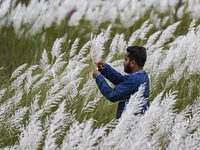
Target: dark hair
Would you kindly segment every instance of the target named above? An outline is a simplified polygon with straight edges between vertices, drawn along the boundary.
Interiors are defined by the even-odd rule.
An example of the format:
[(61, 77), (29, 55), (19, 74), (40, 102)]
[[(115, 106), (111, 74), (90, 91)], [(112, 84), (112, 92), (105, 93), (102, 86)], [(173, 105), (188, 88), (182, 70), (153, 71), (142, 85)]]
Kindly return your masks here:
[(146, 56), (147, 58), (146, 53), (146, 48), (145, 48), (141, 46), (131, 46), (127, 48), (127, 52), (129, 52), (128, 58), (129, 56), (130, 61), (134, 60), (137, 64), (139, 67), (143, 67), (146, 61)]

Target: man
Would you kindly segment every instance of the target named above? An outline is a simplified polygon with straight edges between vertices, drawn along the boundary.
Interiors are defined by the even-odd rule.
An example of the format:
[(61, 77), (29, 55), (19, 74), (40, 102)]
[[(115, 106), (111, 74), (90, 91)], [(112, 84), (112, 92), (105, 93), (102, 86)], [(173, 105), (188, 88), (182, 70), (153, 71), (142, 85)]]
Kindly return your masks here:
[[(146, 59), (146, 50), (144, 47), (140, 46), (132, 46), (127, 48), (127, 52), (125, 55), (123, 64), (124, 66), (124, 70), (128, 75), (122, 75), (110, 66), (104, 62), (102, 61), (97, 62), (98, 70), (94, 69), (93, 74), (93, 78), (95, 78), (97, 84), (101, 92), (109, 101), (114, 102), (119, 101), (117, 110), (117, 114), (116, 118), (119, 119), (124, 109), (126, 104), (129, 100), (130, 96), (137, 92), (141, 84), (145, 86), (144, 94), (143, 95), (146, 101), (143, 105), (142, 111), (140, 112), (142, 115), (149, 105), (149, 79), (147, 74), (143, 69)], [(106, 78), (115, 85), (114, 89), (110, 87), (106, 81), (105, 81), (104, 77)]]

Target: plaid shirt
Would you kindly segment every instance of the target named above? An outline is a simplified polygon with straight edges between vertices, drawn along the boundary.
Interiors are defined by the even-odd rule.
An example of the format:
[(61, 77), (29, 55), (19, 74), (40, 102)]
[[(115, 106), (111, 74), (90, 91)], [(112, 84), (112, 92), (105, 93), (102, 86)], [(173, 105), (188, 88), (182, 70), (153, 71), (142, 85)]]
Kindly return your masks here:
[[(106, 63), (103, 70), (100, 70), (101, 74), (99, 74), (96, 78), (96, 82), (101, 92), (109, 101), (114, 102), (119, 101), (118, 107), (117, 110), (117, 117), (115, 118), (119, 119), (120, 118), (125, 106), (127, 101), (129, 100), (130, 96), (137, 92), (139, 87), (141, 84), (145, 84), (144, 98), (148, 99), (147, 100), (143, 107), (143, 111), (145, 111), (149, 105), (149, 79), (147, 73), (141, 69), (134, 73), (129, 75), (122, 75), (107, 64)], [(105, 77), (111, 82), (115, 85), (114, 89), (110, 87), (106, 81), (105, 81), (104, 77)]]

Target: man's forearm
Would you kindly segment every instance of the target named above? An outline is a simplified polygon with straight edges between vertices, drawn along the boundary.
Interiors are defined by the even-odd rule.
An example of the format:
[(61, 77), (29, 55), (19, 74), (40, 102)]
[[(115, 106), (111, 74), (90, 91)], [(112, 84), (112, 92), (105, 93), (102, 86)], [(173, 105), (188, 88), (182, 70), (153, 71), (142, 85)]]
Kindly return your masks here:
[(104, 78), (101, 74), (97, 76), (96, 79), (95, 78), (98, 87), (101, 92), (109, 101), (114, 102), (118, 101), (128, 96), (129, 94), (130, 96), (130, 89), (127, 89), (123, 87), (119, 86), (115, 86), (115, 88), (114, 89), (110, 87), (106, 81), (105, 80)]
[(110, 66), (111, 65), (106, 64), (103, 70), (100, 70), (101, 74), (105, 77), (111, 82), (115, 85), (119, 84), (119, 83), (124, 81), (124, 79), (123, 75), (118, 72)]
[(110, 99), (110, 97), (109, 96), (112, 90), (112, 89), (105, 80), (103, 76), (102, 75), (98, 75), (95, 80), (96, 80), (97, 85), (99, 89), (103, 96), (104, 95), (109, 101)]

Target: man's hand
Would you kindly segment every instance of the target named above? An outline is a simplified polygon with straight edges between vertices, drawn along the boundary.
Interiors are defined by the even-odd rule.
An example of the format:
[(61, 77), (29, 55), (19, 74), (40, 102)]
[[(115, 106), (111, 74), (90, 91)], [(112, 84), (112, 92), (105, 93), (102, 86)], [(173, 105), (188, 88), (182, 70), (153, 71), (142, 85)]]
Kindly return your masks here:
[(93, 78), (95, 79), (97, 75), (101, 74), (98, 70), (94, 69), (93, 72)]
[(97, 64), (99, 70), (105, 69), (104, 68), (104, 67), (106, 63), (103, 61), (99, 61)]

